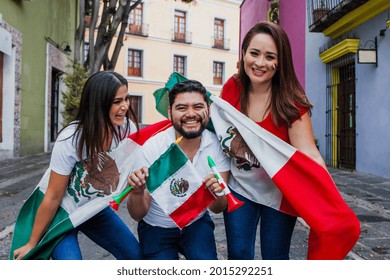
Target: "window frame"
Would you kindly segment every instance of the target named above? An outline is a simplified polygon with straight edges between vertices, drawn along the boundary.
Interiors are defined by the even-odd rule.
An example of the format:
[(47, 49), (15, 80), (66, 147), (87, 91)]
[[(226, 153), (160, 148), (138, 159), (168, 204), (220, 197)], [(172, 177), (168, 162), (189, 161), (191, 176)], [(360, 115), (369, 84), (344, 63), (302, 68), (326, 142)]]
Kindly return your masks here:
[[(137, 34), (141, 35), (143, 31), (143, 18), (144, 16), (143, 3), (141, 3), (138, 5), (129, 13), (128, 24), (129, 33), (132, 34)], [(136, 1), (130, 1), (132, 2), (131, 4)]]
[[(187, 57), (183, 55), (174, 55), (173, 60), (173, 71), (176, 72), (180, 73), (181, 75), (186, 76), (187, 61)], [(178, 60), (182, 60), (182, 68), (179, 64), (181, 63), (181, 62)], [(180, 70), (181, 67), (183, 70), (182, 72), (178, 71)]]
[[(128, 48), (127, 53), (127, 76), (132, 77), (138, 77), (142, 78), (143, 76), (143, 50)], [(139, 67), (135, 67), (135, 64), (139, 64)], [(131, 62), (130, 59), (130, 53), (132, 53), (131, 58)], [(134, 56), (134, 54), (139, 54), (138, 56)], [(136, 59), (140, 59), (137, 62)]]
[(214, 18), (214, 47), (224, 49), (225, 47), (225, 20), (218, 18)]
[(187, 12), (179, 10), (175, 10), (174, 13), (174, 40), (177, 41), (182, 42), (186, 42), (187, 30)]
[[(133, 94), (129, 93), (129, 98), (130, 106), (135, 114), (137, 118), (138, 123), (141, 124), (142, 124), (143, 120), (143, 95), (141, 95)], [(134, 108), (135, 105), (138, 108)], [(133, 120), (132, 120), (133, 122), (135, 121)]]
[(213, 84), (216, 85), (222, 85), (223, 83), (224, 77), (224, 73), (225, 63), (220, 61), (213, 61)]

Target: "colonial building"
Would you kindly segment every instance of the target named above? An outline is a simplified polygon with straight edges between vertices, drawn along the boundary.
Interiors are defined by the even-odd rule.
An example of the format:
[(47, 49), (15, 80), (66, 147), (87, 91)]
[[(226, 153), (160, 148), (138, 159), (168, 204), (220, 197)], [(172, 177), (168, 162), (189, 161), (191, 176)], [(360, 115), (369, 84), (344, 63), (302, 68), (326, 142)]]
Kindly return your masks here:
[(239, 34), (239, 10), (241, 0), (197, 0), (192, 4), (187, 4), (177, 1), (170, 0), (160, 1), (144, 0), (129, 16), (129, 24), (123, 48), (115, 70), (128, 78), (132, 105), (137, 112), (140, 123), (148, 125), (164, 118), (155, 109), (155, 104), (153, 93), (156, 89), (164, 86), (172, 72), (176, 71), (190, 79), (196, 79), (203, 83), (209, 91), (215, 94), (219, 94), (223, 84), (236, 71), (238, 56)]
[[(66, 90), (63, 81), (64, 73), (72, 70), (66, 67), (74, 53), (74, 40), (79, 17), (79, 0), (59, 0), (55, 1), (45, 0), (38, 1), (2, 0), (0, 4), (0, 160), (27, 155), (50, 152), (59, 131), (62, 127), (62, 93)], [(164, 85), (172, 72), (176, 71), (190, 78), (199, 80), (213, 93), (218, 94), (225, 80), (235, 72), (238, 55), (239, 27), (239, 7), (242, 0), (197, 0), (190, 4), (172, 0), (144, 0), (129, 16), (126, 36), (116, 70), (124, 75), (129, 81), (132, 106), (136, 111), (142, 125), (150, 124), (162, 118), (154, 108), (153, 92)]]
[(69, 52), (72, 46), (76, 24), (77, 1), (60, 0), (56, 1), (47, 0), (35, 1), (9, 0), (1, 0), (0, 5), (0, 160), (26, 155), (30, 155), (49, 151), (53, 142), (56, 138), (61, 119), (59, 112), (61, 104), (59, 98), (61, 90), (61, 76), (66, 70)]
[(390, 65), (390, 0), (340, 0), (336, 1), (324, 0), (307, 0), (308, 20), (306, 74), (306, 89), (311, 99), (315, 104), (316, 113), (313, 119), (313, 124), (324, 158), (329, 166), (350, 170), (356, 170), (390, 178), (390, 150), (389, 139), (390, 135), (386, 127), (390, 127), (390, 117), (388, 110), (390, 103), (390, 81), (389, 77)]

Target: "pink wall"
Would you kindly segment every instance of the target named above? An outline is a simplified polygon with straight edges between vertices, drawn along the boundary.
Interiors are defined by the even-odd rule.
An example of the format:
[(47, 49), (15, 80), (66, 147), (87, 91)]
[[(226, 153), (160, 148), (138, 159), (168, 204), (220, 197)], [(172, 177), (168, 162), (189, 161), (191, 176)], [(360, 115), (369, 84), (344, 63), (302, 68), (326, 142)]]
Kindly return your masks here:
[[(280, 9), (279, 13), (280, 17), (280, 25), (286, 32), (288, 34), (292, 49), (294, 65), (296, 73), (300, 82), (303, 87), (305, 86), (305, 37), (306, 5), (304, 0), (280, 0)], [(267, 13), (271, 0), (244, 0), (241, 6), (240, 17), (240, 45), (243, 38), (248, 30), (259, 21), (267, 20)]]

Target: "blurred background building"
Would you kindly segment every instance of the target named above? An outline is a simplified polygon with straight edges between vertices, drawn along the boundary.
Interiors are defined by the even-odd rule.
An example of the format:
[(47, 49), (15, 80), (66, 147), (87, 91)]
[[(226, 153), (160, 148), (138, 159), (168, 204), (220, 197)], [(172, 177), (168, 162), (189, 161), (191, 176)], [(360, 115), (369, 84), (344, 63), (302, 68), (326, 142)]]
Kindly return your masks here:
[(161, 1), (149, 0), (143, 0), (141, 4), (131, 11), (129, 18), (129, 25), (126, 33), (122, 50), (115, 70), (128, 78), (132, 105), (137, 113), (139, 122), (144, 125), (151, 124), (163, 118), (155, 109), (155, 104), (153, 93), (156, 89), (164, 86), (171, 74), (175, 71), (191, 79), (199, 80), (212, 93), (219, 94), (223, 84), (236, 70), (238, 58), (240, 1), (236, 0), (198, 0), (193, 4), (189, 5), (181, 2), (170, 0)]

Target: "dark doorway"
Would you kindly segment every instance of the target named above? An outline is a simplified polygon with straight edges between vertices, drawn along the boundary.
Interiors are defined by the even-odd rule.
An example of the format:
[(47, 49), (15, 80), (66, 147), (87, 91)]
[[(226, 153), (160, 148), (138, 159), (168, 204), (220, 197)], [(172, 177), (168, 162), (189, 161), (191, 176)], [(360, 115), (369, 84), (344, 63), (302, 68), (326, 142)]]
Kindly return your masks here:
[(353, 62), (340, 67), (340, 82), (338, 86), (338, 106), (339, 110), (338, 119), (338, 167), (353, 170), (356, 168), (356, 125), (355, 110), (356, 106), (355, 79), (355, 63)]

